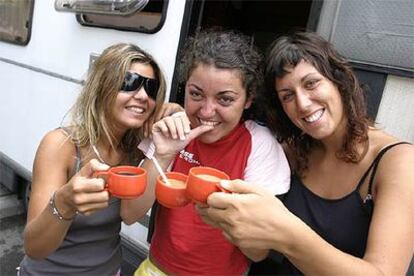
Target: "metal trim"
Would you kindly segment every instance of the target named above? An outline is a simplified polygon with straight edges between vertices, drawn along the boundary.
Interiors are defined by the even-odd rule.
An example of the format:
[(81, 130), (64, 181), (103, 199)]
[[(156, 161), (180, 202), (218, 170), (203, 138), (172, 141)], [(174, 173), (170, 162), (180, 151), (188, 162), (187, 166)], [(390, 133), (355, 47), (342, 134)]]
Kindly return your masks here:
[(37, 67), (26, 64), (9, 59), (1, 57), (0, 56), (0, 61), (14, 65), (20, 67), (36, 72), (50, 76), (56, 78), (82, 85), (84, 84), (84, 80), (81, 80), (50, 71)]

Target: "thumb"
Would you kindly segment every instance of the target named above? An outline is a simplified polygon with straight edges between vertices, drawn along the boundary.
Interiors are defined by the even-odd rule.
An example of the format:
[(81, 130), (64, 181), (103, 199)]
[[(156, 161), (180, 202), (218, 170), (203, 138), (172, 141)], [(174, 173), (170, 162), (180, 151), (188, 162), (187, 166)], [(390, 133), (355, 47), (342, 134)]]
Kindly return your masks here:
[(109, 169), (110, 167), (107, 165), (103, 163), (101, 163), (96, 159), (91, 159), (90, 161), (83, 166), (79, 172), (79, 175), (85, 177), (89, 177), (93, 176), (94, 172), (97, 171), (104, 171)]
[(237, 180), (221, 180), (219, 185), (224, 189), (233, 193), (243, 194), (256, 193), (260, 193), (260, 189), (257, 185), (253, 185), (239, 179), (235, 179)]
[(197, 127), (193, 129), (192, 129), (187, 137), (187, 139), (191, 141), (192, 140), (204, 133), (209, 131), (213, 129), (214, 127), (215, 126), (205, 125), (201, 125)]

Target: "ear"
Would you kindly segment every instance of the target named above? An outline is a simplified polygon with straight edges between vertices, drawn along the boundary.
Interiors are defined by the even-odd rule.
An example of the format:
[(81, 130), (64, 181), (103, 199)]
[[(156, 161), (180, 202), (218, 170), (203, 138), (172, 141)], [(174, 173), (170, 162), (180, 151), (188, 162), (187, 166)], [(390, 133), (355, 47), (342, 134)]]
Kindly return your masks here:
[(250, 108), (253, 102), (253, 96), (249, 96), (246, 101), (244, 107), (244, 109), (246, 109)]

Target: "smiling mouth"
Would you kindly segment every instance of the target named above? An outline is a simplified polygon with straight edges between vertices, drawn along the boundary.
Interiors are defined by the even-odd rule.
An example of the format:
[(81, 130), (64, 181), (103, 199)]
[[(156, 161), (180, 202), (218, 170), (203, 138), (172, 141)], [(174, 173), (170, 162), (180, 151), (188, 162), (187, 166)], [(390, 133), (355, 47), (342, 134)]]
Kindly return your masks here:
[(325, 109), (320, 109), (322, 110), (319, 110), (315, 112), (309, 116), (303, 118), (304, 121), (308, 123), (312, 123), (317, 121), (321, 118), (324, 113)]
[(219, 124), (221, 123), (219, 122), (211, 121), (207, 121), (200, 119), (198, 119), (201, 125), (203, 125), (214, 126), (214, 127), (218, 125)]
[(144, 112), (145, 114), (145, 109), (140, 107), (130, 106), (132, 107), (128, 107), (126, 108), (127, 110), (139, 115), (143, 114)]

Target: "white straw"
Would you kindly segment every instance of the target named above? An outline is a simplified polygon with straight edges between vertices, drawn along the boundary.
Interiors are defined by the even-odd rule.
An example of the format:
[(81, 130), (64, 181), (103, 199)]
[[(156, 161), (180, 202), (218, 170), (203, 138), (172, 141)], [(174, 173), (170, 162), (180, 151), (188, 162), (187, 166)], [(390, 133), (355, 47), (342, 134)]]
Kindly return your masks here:
[(164, 173), (156, 158), (154, 157), (156, 156), (152, 156), (151, 160), (152, 160), (157, 170), (161, 176), (163, 180), (166, 185), (171, 185), (168, 179)]

